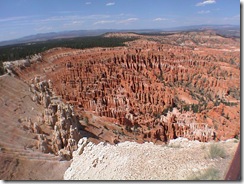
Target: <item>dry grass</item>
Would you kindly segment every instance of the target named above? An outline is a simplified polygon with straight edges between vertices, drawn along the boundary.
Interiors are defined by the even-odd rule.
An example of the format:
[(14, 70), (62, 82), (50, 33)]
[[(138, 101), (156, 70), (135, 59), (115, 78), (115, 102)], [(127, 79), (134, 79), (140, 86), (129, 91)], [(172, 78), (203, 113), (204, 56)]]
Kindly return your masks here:
[(196, 174), (191, 174), (193, 175), (189, 177), (188, 180), (220, 180), (220, 178), (219, 171), (217, 169), (213, 168), (208, 168), (208, 169), (204, 171), (206, 172), (200, 172)]
[(215, 144), (212, 144), (210, 147), (209, 154), (209, 156), (211, 159), (220, 158), (218, 157), (222, 158), (226, 158), (227, 156), (225, 149), (219, 145)]

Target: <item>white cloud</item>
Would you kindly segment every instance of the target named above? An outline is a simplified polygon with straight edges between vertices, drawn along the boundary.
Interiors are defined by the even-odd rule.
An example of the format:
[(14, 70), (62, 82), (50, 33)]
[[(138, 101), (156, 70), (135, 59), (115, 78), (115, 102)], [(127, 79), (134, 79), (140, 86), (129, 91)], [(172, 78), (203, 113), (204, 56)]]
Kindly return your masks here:
[(71, 24), (83, 24), (84, 22), (85, 21), (80, 21), (74, 20), (76, 21), (72, 21)]
[(42, 27), (35, 28), (34, 30), (38, 32), (44, 32), (53, 30), (53, 27), (42, 26)]
[(13, 21), (22, 20), (28, 18), (27, 16), (20, 16), (18, 17), (9, 17), (0, 19), (0, 22), (6, 22)]
[(111, 3), (107, 3), (106, 6), (111, 6), (115, 5), (115, 2), (109, 2)]
[(83, 23), (86, 21), (82, 21), (77, 20), (69, 22), (63, 24), (62, 28), (63, 26), (63, 28), (76, 29), (85, 24)]
[(91, 2), (87, 2), (84, 4), (88, 5), (93, 4)]
[(211, 12), (208, 10), (204, 11), (206, 10), (202, 10), (197, 13), (199, 14), (207, 14)]
[(122, 24), (126, 24), (134, 22), (140, 19), (136, 18), (127, 18), (129, 19), (122, 20), (117, 23)]
[(19, 33), (15, 31), (12, 31), (8, 33), (11, 35), (17, 35)]
[(205, 0), (205, 1), (197, 3), (196, 6), (204, 6), (209, 4), (213, 4), (216, 3), (216, 0)]
[(169, 19), (163, 18), (156, 18), (152, 21), (165, 21)]
[(236, 15), (232, 17), (235, 18), (239, 19), (240, 18), (240, 14)]
[(80, 19), (85, 19), (85, 20), (89, 19), (93, 20), (106, 19), (112, 17), (110, 15), (102, 14), (94, 14), (94, 15), (80, 16)]
[(79, 13), (82, 11), (54, 11), (51, 13), (58, 14), (72, 14)]
[(240, 20), (240, 15), (234, 15), (236, 16), (228, 17), (223, 18), (223, 20), (230, 21)]
[(45, 19), (37, 20), (40, 22), (50, 22), (65, 21), (73, 21), (88, 20), (93, 20), (106, 19), (110, 17), (110, 15), (94, 14), (95, 15), (79, 16), (76, 15), (72, 16), (69, 15), (65, 16), (57, 16), (49, 17)]
[(100, 20), (102, 21), (98, 21), (93, 24), (95, 25), (100, 24), (104, 24), (113, 23), (116, 21), (110, 20)]

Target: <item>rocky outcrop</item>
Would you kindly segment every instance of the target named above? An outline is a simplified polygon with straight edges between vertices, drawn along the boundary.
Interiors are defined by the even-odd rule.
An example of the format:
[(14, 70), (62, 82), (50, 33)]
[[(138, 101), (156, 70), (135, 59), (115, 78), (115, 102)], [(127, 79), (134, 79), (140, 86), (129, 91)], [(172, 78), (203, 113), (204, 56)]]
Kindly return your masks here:
[(37, 63), (42, 61), (42, 58), (41, 54), (37, 54), (32, 56), (31, 56), (26, 59), (19, 60), (13, 61), (9, 61), (3, 62), (3, 67), (4, 69), (7, 73), (15, 76), (17, 73), (14, 72), (14, 68), (17, 67), (21, 70), (23, 70), (31, 66), (31, 64)]
[[(30, 90), (33, 94), (33, 101), (39, 104), (43, 105), (44, 109), (45, 109), (41, 116), (39, 117), (39, 121), (47, 126), (51, 127), (53, 129), (52, 133), (51, 144), (49, 144), (47, 139), (42, 135), (39, 136), (39, 148), (44, 152), (52, 152), (65, 158), (69, 160), (72, 158), (72, 152), (77, 149), (77, 145), (78, 141), (81, 137), (79, 130), (80, 129), (79, 122), (79, 116), (75, 116), (73, 108), (70, 104), (65, 105), (58, 97), (53, 94), (52, 89), (52, 85), (51, 81), (40, 81), (39, 77), (35, 77), (35, 78), (31, 80)], [(35, 123), (33, 132), (40, 134), (41, 130)]]
[(235, 151), (238, 145), (234, 140), (229, 140), (225, 142), (221, 142), (217, 143), (222, 149), (226, 150), (227, 158), (221, 159), (222, 158), (211, 159), (208, 157), (209, 149), (213, 143), (202, 143), (198, 141), (190, 141), (185, 138), (179, 138), (170, 141), (168, 146), (156, 145), (152, 143), (146, 143), (140, 144), (133, 142), (127, 142), (119, 143), (116, 145), (112, 145), (102, 142), (96, 145), (91, 142), (87, 143), (85, 139), (81, 139), (77, 151), (73, 152), (73, 161), (70, 166), (66, 171), (64, 175), (64, 180), (189, 180), (199, 173), (204, 173), (207, 169), (211, 168), (218, 171), (218, 176), (217, 180), (223, 180)]

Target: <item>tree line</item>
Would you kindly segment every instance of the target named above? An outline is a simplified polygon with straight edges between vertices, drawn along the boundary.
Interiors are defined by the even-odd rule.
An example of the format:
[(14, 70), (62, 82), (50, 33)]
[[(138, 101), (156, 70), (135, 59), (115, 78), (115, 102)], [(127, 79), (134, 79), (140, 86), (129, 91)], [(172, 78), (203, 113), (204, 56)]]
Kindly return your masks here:
[(135, 40), (137, 38), (129, 38), (111, 37), (95, 36), (91, 36), (89, 37), (70, 38), (62, 39), (58, 39), (46, 41), (38, 42), (33, 42), (29, 43), (12, 45), (4, 46), (0, 47), (0, 75), (4, 74), (3, 66), (2, 62), (7, 61), (11, 61), (15, 60), (24, 59), (28, 56), (36, 54), (56, 47), (64, 47), (78, 49), (83, 49), (97, 47), (112, 47), (125, 46), (124, 42), (131, 41)]

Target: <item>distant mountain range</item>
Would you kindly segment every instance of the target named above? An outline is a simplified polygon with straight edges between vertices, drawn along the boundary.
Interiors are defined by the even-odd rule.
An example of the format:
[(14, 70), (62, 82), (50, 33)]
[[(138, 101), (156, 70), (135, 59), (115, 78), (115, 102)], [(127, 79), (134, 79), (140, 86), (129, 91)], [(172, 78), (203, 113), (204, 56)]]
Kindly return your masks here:
[(58, 32), (43, 33), (24, 37), (17, 39), (6, 41), (4, 41), (0, 42), (0, 46), (3, 46), (17, 44), (35, 42), (51, 40), (57, 39), (72, 38), (78, 37), (93, 36), (98, 36), (104, 34), (108, 32), (124, 32), (145, 33), (156, 33), (172, 31), (180, 32), (181, 31), (194, 31), (205, 30), (209, 29), (214, 30), (219, 34), (223, 35), (224, 36), (236, 37), (240, 37), (240, 26), (236, 25), (194, 25), (192, 26), (184, 26), (171, 28), (159, 29), (153, 29), (123, 30), (109, 29), (87, 30), (77, 30)]

